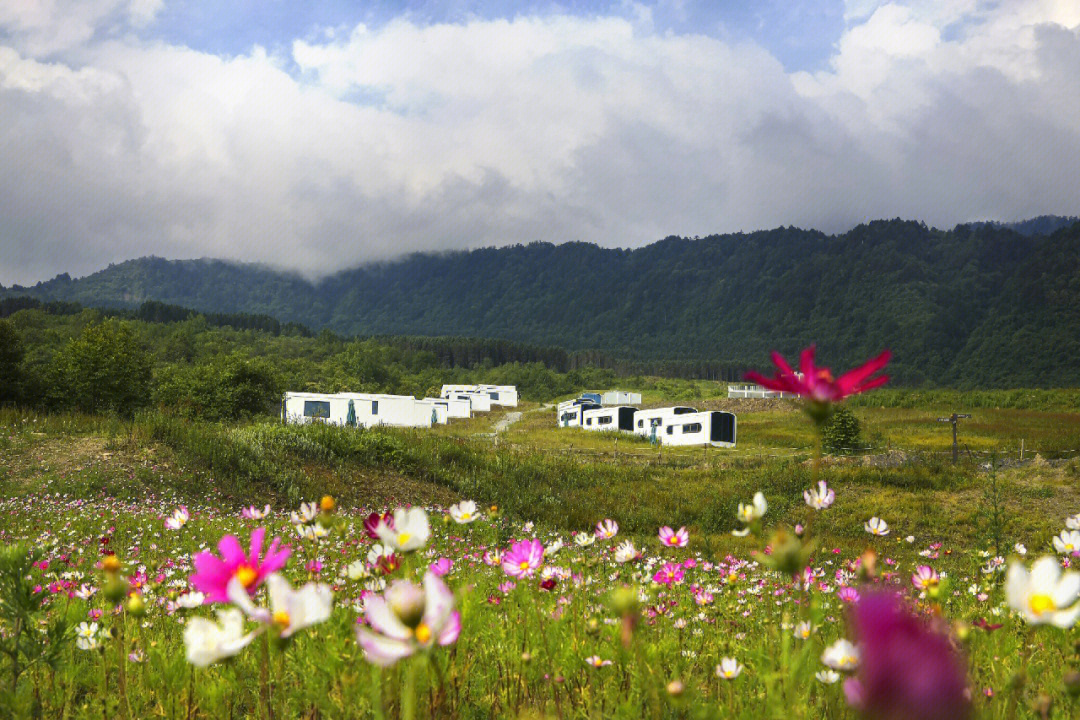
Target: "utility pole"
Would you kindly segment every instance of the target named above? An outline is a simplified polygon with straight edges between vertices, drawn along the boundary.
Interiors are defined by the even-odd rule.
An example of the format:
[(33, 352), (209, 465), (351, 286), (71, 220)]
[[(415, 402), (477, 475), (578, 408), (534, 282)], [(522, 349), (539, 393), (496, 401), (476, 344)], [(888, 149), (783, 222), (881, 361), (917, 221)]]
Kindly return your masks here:
[(958, 459), (958, 451), (957, 428), (959, 419), (971, 418), (971, 414), (960, 414), (954, 413), (949, 417), (938, 418), (937, 421), (951, 423), (952, 427), (952, 458), (954, 465)]

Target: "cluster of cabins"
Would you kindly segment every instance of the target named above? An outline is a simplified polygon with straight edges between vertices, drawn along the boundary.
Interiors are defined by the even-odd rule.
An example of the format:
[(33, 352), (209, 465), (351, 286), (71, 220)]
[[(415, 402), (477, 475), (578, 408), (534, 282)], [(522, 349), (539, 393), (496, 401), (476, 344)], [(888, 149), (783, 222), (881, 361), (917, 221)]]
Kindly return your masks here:
[(695, 408), (682, 406), (642, 409), (633, 406), (642, 402), (640, 394), (615, 392), (602, 394), (587, 393), (576, 399), (559, 403), (556, 410), (558, 427), (578, 427), (585, 430), (634, 434), (648, 438), (655, 443), (666, 445), (694, 446), (736, 447), (736, 417), (733, 413), (718, 411), (699, 411)]
[(301, 424), (315, 422), (358, 427), (386, 426), (423, 428), (446, 423), (455, 418), (470, 418), (473, 413), (490, 411), (493, 406), (517, 407), (518, 395), (516, 386), (480, 385), (444, 385), (438, 398), (429, 397), (421, 399), (411, 396), (365, 393), (339, 393), (331, 394), (300, 392), (286, 392), (283, 398), (281, 414), (284, 422)]

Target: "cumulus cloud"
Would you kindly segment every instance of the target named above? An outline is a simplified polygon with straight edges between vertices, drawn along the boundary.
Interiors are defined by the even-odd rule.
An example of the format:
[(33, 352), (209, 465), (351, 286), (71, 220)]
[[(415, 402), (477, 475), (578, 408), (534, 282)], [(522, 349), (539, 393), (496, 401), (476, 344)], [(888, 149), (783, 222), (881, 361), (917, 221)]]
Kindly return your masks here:
[(816, 72), (789, 72), (761, 45), (653, 30), (646, 11), (631, 17), (549, 15), (425, 25), (404, 17), (374, 28), (363, 25), (300, 39), (276, 54), (257, 47), (237, 56), (219, 56), (146, 38), (135, 30), (153, 22), (162, 4), (156, 0), (98, 1), (73, 16), (56, 3), (29, 3), (0, 15), (0, 283), (35, 281), (65, 270), (78, 275), (131, 256), (220, 257), (266, 262), (316, 275), (410, 251), (581, 239), (611, 246), (637, 246), (673, 233), (694, 235), (792, 224), (838, 232), (870, 218), (904, 216), (943, 226), (973, 219), (1076, 213), (1080, 202), (1080, 83), (1080, 6), (1070, 1), (1028, 0), (989, 5), (969, 0), (903, 3), (847, 2), (848, 25), (826, 67)]

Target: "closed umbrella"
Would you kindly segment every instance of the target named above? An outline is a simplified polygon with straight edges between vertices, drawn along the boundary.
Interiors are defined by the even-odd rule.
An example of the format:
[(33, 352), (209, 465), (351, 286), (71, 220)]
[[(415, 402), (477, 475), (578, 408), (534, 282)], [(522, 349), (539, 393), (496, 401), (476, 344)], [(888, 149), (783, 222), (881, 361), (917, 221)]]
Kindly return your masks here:
[(346, 424), (351, 427), (356, 427), (356, 414), (354, 402), (351, 398), (348, 404), (348, 411), (347, 413)]

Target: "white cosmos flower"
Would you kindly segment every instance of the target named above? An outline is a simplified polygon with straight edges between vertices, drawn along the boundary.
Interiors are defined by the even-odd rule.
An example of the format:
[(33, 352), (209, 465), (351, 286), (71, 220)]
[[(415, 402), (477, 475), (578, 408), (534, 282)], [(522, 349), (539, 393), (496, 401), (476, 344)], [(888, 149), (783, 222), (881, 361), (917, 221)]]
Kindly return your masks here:
[(804, 491), (804, 499), (807, 505), (816, 510), (826, 509), (832, 505), (835, 499), (835, 493), (833, 489), (828, 488), (825, 481), (819, 481), (817, 488), (813, 488)]
[(626, 563), (638, 558), (638, 552), (631, 541), (627, 540), (619, 545), (616, 549), (615, 556), (616, 561), (620, 563)]
[(756, 520), (764, 516), (768, 509), (768, 505), (762, 492), (758, 491), (753, 497), (751, 504), (738, 503), (737, 517), (745, 524), (749, 524)]
[(205, 596), (202, 592), (196, 591), (192, 591), (179, 596), (176, 601), (179, 606), (186, 609), (192, 609), (203, 605), (205, 600)]
[(187, 623), (184, 633), (187, 660), (196, 667), (205, 667), (222, 659), (236, 655), (242, 650), (256, 637), (256, 633), (244, 633), (244, 614), (238, 607), (217, 611), (219, 622), (200, 617), (191, 618)]
[(379, 543), (372, 544), (372, 546), (367, 555), (368, 564), (372, 566), (376, 566), (382, 557), (388, 557), (394, 555), (394, 549), (389, 546), (385, 546)]
[(165, 527), (171, 530), (179, 530), (187, 523), (190, 518), (190, 514), (185, 506), (180, 506), (164, 521)]
[(833, 670), (828, 669), (826, 670), (818, 671), (815, 675), (816, 679), (825, 684), (834, 684), (841, 678), (840, 674)]
[(1019, 555), (1023, 556), (1027, 554), (1027, 549), (1025, 545), (1021, 543), (1016, 543), (1014, 546), (1014, 551)]
[(365, 563), (361, 560), (357, 560), (347, 566), (346, 571), (346, 576), (351, 580), (365, 579), (371, 575)]
[(330, 617), (333, 604), (333, 594), (328, 584), (309, 582), (297, 590), (293, 589), (287, 580), (277, 572), (266, 578), (270, 609), (255, 606), (244, 586), (235, 578), (228, 584), (229, 599), (253, 619), (265, 624), (272, 624), (279, 629), (281, 637), (287, 638), (297, 631), (325, 621)]
[(1072, 571), (1063, 572), (1057, 558), (1045, 556), (1035, 561), (1030, 572), (1020, 561), (1010, 564), (1006, 575), (1005, 592), (1009, 606), (1020, 613), (1029, 624), (1051, 624), (1061, 628), (1068, 628), (1074, 625), (1080, 613), (1080, 573)]
[(1052, 541), (1056, 551), (1061, 554), (1071, 554), (1080, 550), (1080, 530), (1064, 530), (1059, 535), (1054, 537)]
[(323, 539), (329, 535), (329, 530), (319, 523), (307, 525), (295, 525), (296, 532), (301, 538), (312, 540), (319, 540)]
[(826, 648), (821, 657), (823, 663), (834, 670), (849, 672), (855, 670), (859, 662), (859, 651), (852, 643), (845, 639), (839, 639)]
[(430, 527), (427, 513), (421, 508), (399, 509), (394, 512), (392, 528), (380, 520), (374, 531), (383, 542), (398, 550), (409, 552), (422, 548), (427, 542), (430, 536)]
[(604, 539), (611, 539), (617, 535), (619, 528), (618, 523), (610, 519), (605, 519), (605, 520), (598, 522), (594, 531), (597, 538)]
[(561, 539), (557, 539), (552, 543), (544, 548), (543, 556), (548, 557), (553, 556), (559, 552), (563, 547), (563, 543)]
[(581, 532), (574, 535), (574, 540), (577, 545), (581, 547), (586, 547), (594, 544), (596, 537), (594, 534), (587, 532)]
[(474, 501), (469, 500), (450, 506), (449, 513), (454, 520), (459, 524), (466, 524), (471, 523), (480, 518), (481, 514), (477, 510), (477, 506)]
[(886, 522), (882, 519), (875, 516), (864, 524), (864, 528), (866, 532), (876, 536), (885, 536), (889, 534), (890, 530)]
[(97, 648), (100, 644), (98, 632), (99, 627), (96, 622), (80, 622), (75, 631), (76, 637), (76, 646), (82, 650), (92, 650)]
[(1080, 512), (1065, 519), (1066, 528), (1074, 530), (1080, 530)]
[(301, 525), (309, 523), (318, 515), (319, 511), (318, 505), (314, 502), (308, 503), (301, 503), (299, 511), (294, 511), (290, 513), (290, 519), (293, 524), (297, 525)]
[(728, 657), (724, 657), (716, 667), (715, 671), (718, 678), (730, 680), (734, 679), (740, 675), (744, 667), (738, 663), (736, 659)]

